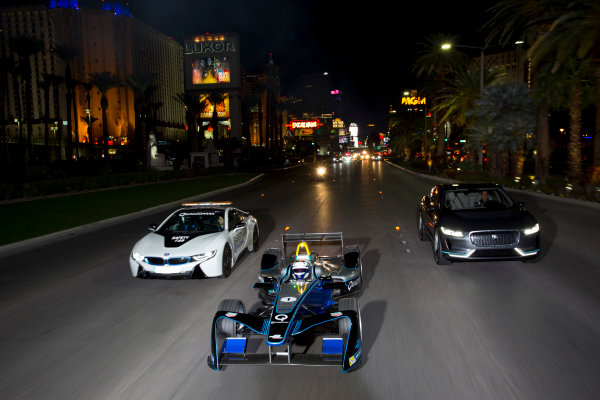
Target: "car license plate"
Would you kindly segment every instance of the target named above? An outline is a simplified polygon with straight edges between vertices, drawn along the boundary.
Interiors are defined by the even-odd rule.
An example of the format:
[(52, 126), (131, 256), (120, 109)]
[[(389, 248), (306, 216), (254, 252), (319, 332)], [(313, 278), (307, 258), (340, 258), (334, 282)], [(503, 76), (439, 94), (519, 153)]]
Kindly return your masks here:
[(154, 273), (161, 274), (176, 274), (181, 272), (181, 271), (180, 267), (176, 266), (157, 266), (155, 267), (154, 268)]

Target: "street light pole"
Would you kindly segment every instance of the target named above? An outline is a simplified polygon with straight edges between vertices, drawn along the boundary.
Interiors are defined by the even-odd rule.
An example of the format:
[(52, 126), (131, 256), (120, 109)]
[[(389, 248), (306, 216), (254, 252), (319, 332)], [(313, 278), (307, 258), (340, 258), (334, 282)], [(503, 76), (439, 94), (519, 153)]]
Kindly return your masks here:
[[(453, 47), (458, 47), (476, 49), (480, 50), (480, 97), (483, 93), (484, 85), (484, 52), (486, 47), (477, 46), (461, 45), (453, 45), (449, 43), (445, 43), (441, 45), (441, 50), (449, 50)], [(479, 165), (483, 166), (483, 145), (481, 144), (479, 145), (478, 154), (479, 152), (478, 163)]]

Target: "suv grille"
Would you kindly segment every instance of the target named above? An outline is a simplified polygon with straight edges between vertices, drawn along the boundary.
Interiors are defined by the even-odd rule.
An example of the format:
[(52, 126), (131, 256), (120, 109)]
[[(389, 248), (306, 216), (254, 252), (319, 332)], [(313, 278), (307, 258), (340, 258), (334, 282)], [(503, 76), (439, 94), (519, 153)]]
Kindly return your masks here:
[(479, 247), (500, 246), (513, 245), (517, 243), (519, 238), (519, 231), (487, 231), (485, 232), (474, 232), (470, 234), (470, 239), (473, 245)]

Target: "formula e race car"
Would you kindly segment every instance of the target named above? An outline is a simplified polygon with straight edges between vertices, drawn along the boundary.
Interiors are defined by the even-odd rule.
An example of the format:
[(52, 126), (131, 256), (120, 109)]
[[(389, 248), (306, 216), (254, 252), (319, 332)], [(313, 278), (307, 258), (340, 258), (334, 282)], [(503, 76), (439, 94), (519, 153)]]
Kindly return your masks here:
[[(259, 290), (258, 297), (261, 302), (246, 314), (241, 300), (222, 300), (214, 317), (211, 335), (211, 353), (208, 357), (208, 366), (220, 371), (225, 365), (240, 364), (265, 365), (341, 365), (343, 373), (357, 368), (361, 359), (362, 341), (362, 332), (359, 302), (355, 296), (360, 292), (362, 284), (362, 265), (359, 248), (355, 245), (344, 247), (342, 233), (302, 233), (281, 235), (283, 248), (270, 248), (263, 254), (258, 280), (253, 287)], [(339, 250), (331, 256), (322, 256), (315, 252), (334, 247)], [(287, 254), (289, 243), (295, 243), (295, 253)]]

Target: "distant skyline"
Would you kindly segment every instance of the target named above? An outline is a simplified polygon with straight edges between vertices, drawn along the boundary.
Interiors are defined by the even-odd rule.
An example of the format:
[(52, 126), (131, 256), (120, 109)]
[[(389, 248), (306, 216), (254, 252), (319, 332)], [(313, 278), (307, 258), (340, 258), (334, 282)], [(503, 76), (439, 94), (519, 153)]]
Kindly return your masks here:
[[(450, 33), (462, 36), (464, 44), (483, 45), (478, 29), (489, 19), (485, 11), (496, 2), (489, 0), (461, 5), (456, 2), (415, 2), (392, 7), (388, 1), (374, 0), (364, 3), (359, 7), (337, 0), (265, 0), (257, 2), (245, 0), (231, 0), (224, 2), (200, 2), (196, 0), (129, 0), (128, 4), (134, 17), (179, 41), (186, 34), (236, 32), (240, 33), (241, 64), (249, 72), (258, 72), (268, 61), (271, 53), (280, 70), (283, 94), (291, 96), (296, 76), (306, 73), (328, 72), (336, 89), (342, 90), (344, 119), (364, 125), (369, 122), (375, 122), (379, 131), (384, 131), (388, 106), (405, 89), (413, 88), (415, 79), (410, 70), (419, 50), (417, 43), (432, 33)], [(101, 0), (79, 0), (82, 7), (101, 7)], [(14, 1), (0, 0), (0, 4), (49, 3), (45, 1), (18, 0)]]

